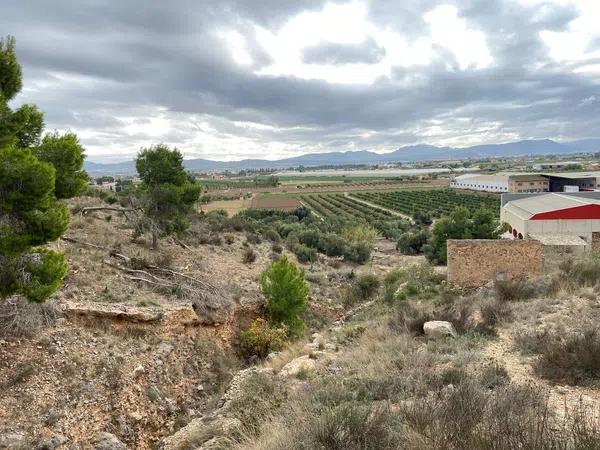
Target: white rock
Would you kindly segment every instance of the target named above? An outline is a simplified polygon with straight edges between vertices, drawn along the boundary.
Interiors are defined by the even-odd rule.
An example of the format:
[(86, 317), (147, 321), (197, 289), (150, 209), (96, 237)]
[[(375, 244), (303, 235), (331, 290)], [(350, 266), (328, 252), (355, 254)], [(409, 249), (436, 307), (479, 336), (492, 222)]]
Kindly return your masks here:
[(295, 359), (291, 361), (282, 368), (279, 374), (284, 377), (293, 377), (302, 371), (311, 371), (315, 369), (316, 365), (315, 360), (310, 358), (308, 355), (304, 355)]
[(457, 334), (453, 326), (450, 322), (444, 321), (430, 321), (424, 323), (423, 328), (425, 335), (435, 338), (451, 336), (452, 337), (457, 337)]
[(139, 376), (140, 375), (146, 371), (142, 365), (138, 365), (134, 370), (132, 374), (134, 378)]

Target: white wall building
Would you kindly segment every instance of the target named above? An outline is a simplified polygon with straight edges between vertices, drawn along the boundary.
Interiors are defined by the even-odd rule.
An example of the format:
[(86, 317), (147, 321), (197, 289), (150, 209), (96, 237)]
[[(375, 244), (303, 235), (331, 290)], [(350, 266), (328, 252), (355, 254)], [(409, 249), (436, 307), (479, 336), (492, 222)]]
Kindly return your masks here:
[(466, 189), (493, 192), (509, 192), (509, 180), (510, 174), (495, 174), (491, 175), (481, 174), (464, 174), (455, 177), (450, 183), (450, 187), (461, 189)]

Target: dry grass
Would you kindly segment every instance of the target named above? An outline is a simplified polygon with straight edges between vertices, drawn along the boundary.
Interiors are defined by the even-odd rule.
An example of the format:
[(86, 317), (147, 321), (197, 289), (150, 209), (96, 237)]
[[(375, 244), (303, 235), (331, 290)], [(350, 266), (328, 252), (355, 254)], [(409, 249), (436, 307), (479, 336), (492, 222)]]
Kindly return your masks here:
[(58, 318), (63, 314), (56, 302), (51, 300), (41, 304), (28, 302), (26, 299), (19, 297), (13, 297), (0, 302), (0, 337), (14, 336), (12, 337), (32, 336), (41, 329), (49, 326), (55, 323)]

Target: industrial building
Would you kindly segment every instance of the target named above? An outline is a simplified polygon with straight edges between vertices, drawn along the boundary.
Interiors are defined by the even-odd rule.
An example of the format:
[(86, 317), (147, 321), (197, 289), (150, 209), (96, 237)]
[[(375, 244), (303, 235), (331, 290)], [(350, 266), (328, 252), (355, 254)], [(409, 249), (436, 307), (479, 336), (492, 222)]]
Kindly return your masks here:
[(454, 188), (492, 192), (509, 193), (517, 192), (521, 193), (544, 192), (549, 192), (549, 181), (546, 177), (536, 174), (523, 174), (500, 173), (496, 174), (466, 174), (457, 176), (451, 181), (450, 186)]
[(557, 237), (581, 239), (594, 248), (600, 247), (600, 192), (582, 192), (576, 193), (516, 194), (502, 195), (501, 221), (509, 225), (509, 230), (516, 239), (552, 239)]
[(486, 174), (463, 174), (452, 179), (450, 187), (461, 189), (467, 189), (481, 191), (507, 193), (565, 192), (592, 191), (600, 189), (600, 172), (596, 171), (588, 172), (536, 173), (508, 173)]

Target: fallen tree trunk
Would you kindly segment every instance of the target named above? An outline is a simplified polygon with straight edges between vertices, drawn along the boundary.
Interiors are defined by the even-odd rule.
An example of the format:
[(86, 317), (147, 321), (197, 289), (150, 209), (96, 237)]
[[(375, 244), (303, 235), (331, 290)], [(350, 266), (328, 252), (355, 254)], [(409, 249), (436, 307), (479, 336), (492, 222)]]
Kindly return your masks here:
[(125, 213), (128, 212), (135, 212), (136, 210), (137, 209), (129, 208), (109, 207), (105, 207), (104, 206), (100, 207), (83, 207), (79, 212), (83, 215), (87, 214), (88, 212), (99, 211), (112, 211)]

